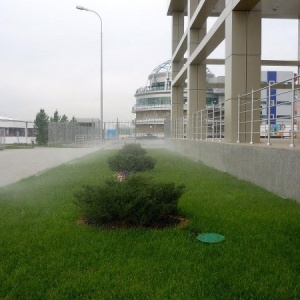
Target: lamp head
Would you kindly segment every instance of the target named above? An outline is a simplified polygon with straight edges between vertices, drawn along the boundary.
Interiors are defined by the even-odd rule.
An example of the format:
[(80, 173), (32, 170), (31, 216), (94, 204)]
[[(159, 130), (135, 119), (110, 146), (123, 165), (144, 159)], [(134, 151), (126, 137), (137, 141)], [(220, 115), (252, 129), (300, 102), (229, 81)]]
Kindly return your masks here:
[(76, 6), (76, 9), (88, 11), (90, 10), (82, 6)]

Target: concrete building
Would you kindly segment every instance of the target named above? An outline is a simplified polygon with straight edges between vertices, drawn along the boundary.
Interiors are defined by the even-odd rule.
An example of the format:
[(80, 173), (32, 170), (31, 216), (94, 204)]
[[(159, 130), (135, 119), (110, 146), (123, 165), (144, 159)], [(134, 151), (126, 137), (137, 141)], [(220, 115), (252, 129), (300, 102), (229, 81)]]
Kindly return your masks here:
[(170, 60), (161, 64), (153, 70), (149, 76), (145, 86), (138, 88), (135, 93), (136, 102), (131, 112), (136, 114), (135, 122), (136, 126), (136, 134), (137, 138), (163, 137), (164, 133), (164, 120), (168, 117), (170, 112), (171, 98), (170, 92), (171, 84), (170, 70), (171, 66), (171, 61)]
[(29, 145), (32, 141), (35, 141), (35, 136), (33, 122), (19, 120), (3, 116), (0, 116), (0, 144), (28, 143)]
[[(151, 72), (145, 86), (138, 89), (135, 94), (136, 102), (131, 111), (136, 114), (136, 131), (137, 137), (144, 138), (164, 137), (166, 120), (170, 119), (171, 111), (171, 86), (172, 76), (171, 61), (170, 60), (161, 64)], [(272, 132), (281, 130), (284, 126), (286, 130), (290, 129), (291, 102), (289, 98), (289, 94), (283, 89), (272, 89), (270, 91), (272, 100), (270, 112), (271, 116)], [(220, 109), (223, 117), (224, 111), (224, 89), (215, 87), (206, 89), (206, 114), (210, 115), (214, 114), (215, 118), (219, 121)], [(285, 82), (286, 87), (292, 85), (291, 79), (295, 74), (290, 71), (262, 71), (260, 78), (262, 86), (281, 82)], [(268, 105), (268, 89), (261, 90), (260, 99), (260, 118), (261, 122), (260, 127), (261, 138), (266, 135), (266, 129), (268, 122), (268, 116), (269, 112)], [(215, 75), (211, 73), (209, 69), (206, 69), (206, 82), (208, 86), (220, 85), (224, 86), (225, 80), (224, 76), (215, 77)], [(224, 128), (219, 129), (220, 123), (215, 124), (215, 129), (212, 128), (212, 124), (208, 122), (205, 131), (207, 134), (206, 138), (212, 138), (214, 131), (216, 136), (223, 134)], [(183, 117), (186, 118), (187, 112), (187, 88), (185, 84), (184, 90), (183, 113)], [(213, 112), (213, 106), (215, 106), (215, 110)]]
[[(283, 139), (280, 144), (272, 145), (269, 139), (270, 129), (268, 135), (267, 143), (260, 141), (260, 127), (261, 97), (260, 92), (252, 98), (250, 92), (259, 90), (262, 86), (260, 79), (261, 66), (286, 66), (297, 67), (299, 75), (300, 57), (300, 0), (170, 0), (167, 13), (172, 20), (172, 60), (171, 107), (172, 137), (165, 143), (170, 147), (188, 157), (241, 179), (249, 181), (286, 198), (290, 198), (300, 201), (299, 185), (300, 179), (300, 153), (297, 149), (299, 140), (295, 141), (294, 133), (290, 135), (288, 143)], [(193, 115), (198, 111), (205, 109), (207, 84), (206, 79), (206, 65), (225, 65), (225, 90), (224, 121), (225, 129), (224, 136), (225, 142), (221, 143), (194, 139), (193, 132)], [(261, 60), (262, 18), (291, 19), (298, 19), (298, 35), (294, 36), (298, 43), (298, 60)], [(299, 80), (299, 76), (290, 89), (290, 102), (295, 104), (296, 109), (291, 109), (291, 122), (299, 121), (300, 102), (299, 98)], [(187, 102), (186, 137), (180, 139), (176, 135), (176, 120), (183, 118), (184, 87), (186, 83), (187, 89)], [(210, 54), (219, 46), (225, 40), (225, 56), (218, 59), (209, 59)], [(207, 30), (207, 19), (212, 16), (217, 18), (211, 28)], [(271, 111), (264, 115), (271, 117)], [(246, 108), (240, 113), (241, 106)], [(273, 106), (267, 105), (269, 111)], [(279, 88), (272, 85), (271, 89)], [(253, 125), (252, 120), (257, 120)], [(244, 95), (243, 99), (238, 95)]]
[[(237, 134), (237, 104), (238, 94), (246, 94), (252, 89), (256, 90), (261, 87), (260, 74), (262, 65), (283, 66), (300, 66), (299, 61), (287, 61), (261, 60), (261, 18), (299, 18), (300, 12), (300, 2), (296, 0), (285, 1), (263, 0), (181, 0), (171, 0), (169, 5), (167, 14), (172, 17), (172, 76), (171, 95), (172, 108), (171, 116), (173, 120), (180, 118), (184, 115), (182, 104), (184, 100), (184, 87), (187, 83), (187, 136), (191, 139), (192, 114), (198, 110), (205, 108), (207, 84), (206, 79), (206, 65), (213, 64), (225, 64), (225, 140), (229, 142), (235, 142)], [(225, 41), (225, 59), (208, 59), (208, 57), (224, 39)], [(207, 32), (207, 18), (213, 16), (218, 18), (211, 29)], [(245, 132), (249, 131), (246, 120), (250, 118), (250, 114), (244, 114), (246, 128), (241, 131)], [(255, 111), (259, 114), (259, 102), (257, 102)], [(240, 141), (247, 141), (250, 139), (245, 135)], [(253, 138), (259, 141), (259, 133)], [(257, 123), (254, 132), (259, 132)], [(300, 57), (300, 49), (298, 52)]]
[[(143, 138), (164, 137), (165, 120), (170, 118), (171, 106), (171, 60), (168, 60), (154, 69), (148, 77), (146, 85), (137, 89), (135, 94), (136, 102), (131, 111), (136, 114), (136, 133), (137, 137)], [(207, 89), (206, 94), (206, 102), (207, 106), (212, 106), (213, 104), (217, 104), (224, 101), (224, 89)], [(208, 68), (206, 71), (206, 80), (210, 83), (219, 81), (224, 83), (224, 77), (215, 78), (215, 75), (211, 73)], [(187, 99), (187, 89), (184, 87), (183, 115), (186, 116), (187, 107), (186, 103)]]

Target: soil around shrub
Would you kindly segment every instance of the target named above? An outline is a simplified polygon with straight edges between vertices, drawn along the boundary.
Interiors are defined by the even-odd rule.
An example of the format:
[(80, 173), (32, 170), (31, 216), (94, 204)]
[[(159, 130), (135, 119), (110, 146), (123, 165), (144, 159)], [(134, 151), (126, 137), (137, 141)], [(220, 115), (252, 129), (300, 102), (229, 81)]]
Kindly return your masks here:
[(163, 229), (170, 228), (174, 227), (183, 228), (187, 225), (188, 221), (188, 219), (182, 216), (171, 216), (167, 219), (163, 220), (160, 222), (156, 222), (152, 224), (147, 226), (143, 226), (136, 224), (131, 224), (119, 221), (104, 223), (100, 223), (92, 222), (87, 219), (80, 219), (75, 222), (79, 225), (82, 225), (98, 227), (102, 229), (129, 229), (136, 228), (157, 229)]

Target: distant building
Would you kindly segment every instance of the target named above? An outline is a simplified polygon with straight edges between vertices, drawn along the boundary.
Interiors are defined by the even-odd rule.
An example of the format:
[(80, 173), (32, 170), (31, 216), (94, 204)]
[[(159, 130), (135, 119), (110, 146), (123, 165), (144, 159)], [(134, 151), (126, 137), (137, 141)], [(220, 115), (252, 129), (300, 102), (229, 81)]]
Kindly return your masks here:
[[(270, 123), (283, 125), (290, 124), (291, 114), (291, 97), (290, 93), (286, 93), (284, 89), (271, 89), (270, 92), (271, 99), (270, 112)], [(291, 88), (292, 84), (292, 78), (294, 77), (294, 73), (291, 71), (261, 71), (261, 78), (262, 84), (271, 85), (275, 83), (287, 81), (284, 84)], [(268, 89), (262, 91), (261, 98), (263, 99), (261, 102), (261, 120), (263, 121), (268, 120), (268, 100), (269, 93)]]
[(100, 119), (98, 118), (76, 118), (76, 121), (79, 126), (81, 126), (93, 128), (100, 130)]
[[(164, 128), (165, 120), (170, 117), (171, 105), (171, 62), (169, 59), (154, 69), (148, 77), (146, 86), (138, 88), (135, 93), (136, 102), (131, 111), (136, 114), (136, 134), (137, 138), (164, 137)], [(206, 95), (206, 99), (207, 107), (224, 101), (224, 89), (208, 89)], [(218, 80), (207, 68), (207, 76), (206, 78), (208, 82), (212, 81), (215, 82)], [(184, 96), (184, 101), (183, 108), (186, 115), (187, 108), (187, 94), (185, 89)], [(223, 77), (220, 77), (223, 84), (224, 80)]]
[[(148, 77), (146, 86), (138, 88), (134, 94), (136, 102), (132, 109), (132, 113), (136, 113), (136, 134), (137, 138), (155, 138), (164, 137), (165, 129), (165, 121), (170, 117), (171, 111), (171, 62), (169, 59), (154, 69)], [(291, 107), (291, 100), (287, 99), (288, 95), (283, 90), (279, 89), (275, 90), (271, 89), (271, 101), (270, 114), (271, 124), (276, 124), (283, 125), (290, 123)], [(225, 76), (219, 76), (217, 77), (207, 69), (206, 74), (207, 85), (208, 84), (221, 86), (217, 88), (208, 88), (206, 91), (206, 105), (207, 113), (212, 115), (212, 106), (219, 106), (219, 109), (213, 110), (216, 118), (220, 115), (220, 107), (224, 116), (224, 90)], [(290, 71), (261, 71), (261, 79), (262, 85), (266, 85), (284, 81), (290, 79), (295, 75)], [(268, 112), (267, 93), (265, 89), (261, 95), (261, 110), (261, 120), (263, 125), (268, 118)], [(186, 117), (187, 109), (187, 92), (185, 86), (183, 105), (184, 117)], [(214, 130), (208, 125), (208, 131)], [(286, 82), (288, 86), (292, 82)]]
[(32, 140), (35, 141), (35, 135), (34, 126), (33, 122), (28, 121), (24, 121), (11, 118), (2, 116), (0, 114), (0, 143), (5, 144), (24, 143), (28, 143), (28, 144), (32, 142)]

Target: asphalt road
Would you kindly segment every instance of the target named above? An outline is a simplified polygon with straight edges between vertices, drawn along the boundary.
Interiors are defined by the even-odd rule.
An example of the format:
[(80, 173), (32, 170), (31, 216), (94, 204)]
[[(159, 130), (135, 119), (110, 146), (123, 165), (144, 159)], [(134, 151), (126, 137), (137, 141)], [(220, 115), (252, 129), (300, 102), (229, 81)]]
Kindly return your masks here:
[(22, 179), (39, 173), (46, 170), (62, 164), (84, 156), (88, 154), (99, 150), (99, 148), (37, 148), (39, 147), (31, 149), (7, 149), (0, 152), (0, 187), (2, 187), (16, 182)]

